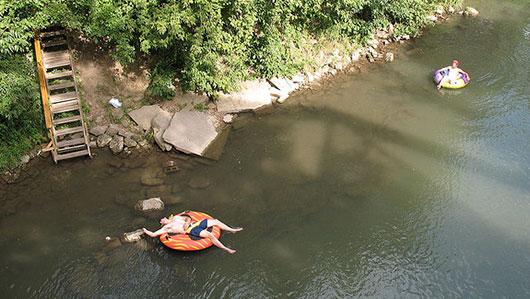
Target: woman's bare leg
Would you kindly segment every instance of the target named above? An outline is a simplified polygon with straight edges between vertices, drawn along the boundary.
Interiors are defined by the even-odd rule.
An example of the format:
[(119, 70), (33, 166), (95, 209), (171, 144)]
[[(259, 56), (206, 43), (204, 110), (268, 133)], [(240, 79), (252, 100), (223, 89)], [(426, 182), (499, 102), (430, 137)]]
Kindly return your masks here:
[(235, 253), (236, 251), (227, 247), (220, 242), (213, 234), (205, 230), (204, 230), (200, 233), (200, 237), (204, 238), (208, 238), (212, 241), (214, 245), (226, 251), (231, 254)]
[(222, 222), (217, 219), (208, 219), (207, 226), (209, 227), (213, 226), (217, 226), (222, 230), (234, 233), (243, 230), (243, 228), (232, 228)]

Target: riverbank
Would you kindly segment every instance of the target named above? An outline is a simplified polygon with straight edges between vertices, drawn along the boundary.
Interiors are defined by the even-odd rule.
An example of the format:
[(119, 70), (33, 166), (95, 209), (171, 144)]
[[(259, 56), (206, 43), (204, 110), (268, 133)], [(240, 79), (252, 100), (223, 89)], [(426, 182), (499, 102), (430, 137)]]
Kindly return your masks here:
[[(326, 47), (328, 51), (320, 50), (317, 60), (318, 66), (289, 78), (273, 78), (266, 80), (255, 80), (242, 83), (243, 89), (236, 93), (228, 94), (221, 93), (213, 98), (205, 95), (182, 92), (176, 84), (177, 95), (170, 101), (156, 103), (165, 113), (170, 113), (170, 119), (178, 112), (188, 112), (193, 111), (208, 118), (214, 119), (213, 129), (218, 132), (228, 127), (233, 118), (240, 112), (257, 111), (282, 103), (296, 90), (315, 88), (338, 73), (362, 67), (365, 63), (390, 62), (394, 59), (393, 48), (411, 38), (407, 35), (394, 35), (393, 24), (382, 30), (376, 31), (365, 47), (353, 46), (349, 43), (335, 47)], [(148, 74), (146, 65), (137, 65), (126, 71), (117, 63), (110, 63), (109, 55), (97, 52), (103, 49), (94, 48), (90, 51), (85, 51), (81, 38), (75, 50), (82, 96), (89, 107), (89, 121), (92, 140), (91, 146), (101, 148), (112, 144), (112, 151), (116, 154), (128, 155), (137, 148), (147, 148), (155, 141), (162, 150), (171, 150), (161, 139), (167, 127), (158, 128), (158, 132), (154, 132), (149, 128), (142, 128), (129, 118), (130, 113), (145, 104), (145, 91), (148, 85)], [(451, 6), (437, 8), (432, 15), (425, 16), (433, 23), (445, 20), (449, 14), (458, 12)], [(113, 108), (107, 103), (110, 98), (117, 98), (123, 102), (122, 108)], [(201, 155), (210, 143), (203, 143), (202, 149), (192, 153)], [(218, 158), (223, 141), (220, 143), (213, 158)], [(16, 171), (4, 174), (5, 177), (16, 177)], [(29, 160), (25, 155), (21, 162), (25, 163)], [(463, 10), (459, 10), (459, 14), (468, 14)], [(225, 137), (227, 134), (215, 134)], [(107, 134), (106, 130), (113, 131)]]

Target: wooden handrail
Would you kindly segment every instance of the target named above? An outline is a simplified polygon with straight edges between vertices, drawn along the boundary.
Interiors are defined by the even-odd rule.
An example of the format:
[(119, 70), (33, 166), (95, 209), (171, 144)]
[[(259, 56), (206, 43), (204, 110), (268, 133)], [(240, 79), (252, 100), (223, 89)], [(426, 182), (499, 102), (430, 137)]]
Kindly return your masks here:
[(42, 54), (40, 39), (37, 31), (35, 34), (34, 41), (35, 54), (37, 65), (37, 69), (39, 78), (40, 90), (44, 115), (46, 128), (50, 131), (50, 135), (52, 131), (52, 122), (50, 109), (49, 104), (48, 93), (46, 83), (45, 73), (44, 68)]

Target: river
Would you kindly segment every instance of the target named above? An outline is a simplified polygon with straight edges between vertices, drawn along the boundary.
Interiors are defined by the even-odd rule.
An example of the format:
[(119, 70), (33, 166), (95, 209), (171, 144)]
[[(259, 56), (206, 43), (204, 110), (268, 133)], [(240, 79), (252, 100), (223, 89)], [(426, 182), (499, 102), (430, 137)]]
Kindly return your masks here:
[[(165, 175), (163, 187), (142, 187), (139, 178), (147, 173), (161, 173), (163, 162), (176, 157), (154, 153), (123, 160), (101, 151), (95, 159), (60, 162), (56, 167), (48, 158), (35, 162), (19, 182), (0, 189), (2, 217), (0, 221), (0, 289), (4, 297), (117, 297), (272, 298), (415, 297), (530, 297), (530, 142), (530, 4), (526, 0), (492, 1), (466, 1), (481, 11), (479, 18), (452, 17), (450, 21), (427, 30), (423, 36), (400, 47), (392, 64), (376, 64), (338, 76), (323, 87), (299, 92), (269, 114), (241, 117), (234, 125), (221, 160), (209, 164), (195, 158), (180, 162), (182, 171)], [(104, 238), (142, 227), (156, 229), (158, 217), (188, 209), (205, 211), (231, 225), (245, 227), (244, 232), (223, 235), (221, 240), (238, 251), (233, 256), (214, 248), (194, 253), (173, 252), (153, 240), (109, 248)], [(461, 68), (469, 72), (473, 82), (463, 90), (437, 92), (430, 77), (431, 70), (449, 64), (454, 57), (461, 61)], [(142, 216), (133, 210), (134, 202), (158, 193), (178, 196), (183, 202), (169, 205), (164, 212)], [(189, 179), (199, 182), (206, 188), (190, 188)]]

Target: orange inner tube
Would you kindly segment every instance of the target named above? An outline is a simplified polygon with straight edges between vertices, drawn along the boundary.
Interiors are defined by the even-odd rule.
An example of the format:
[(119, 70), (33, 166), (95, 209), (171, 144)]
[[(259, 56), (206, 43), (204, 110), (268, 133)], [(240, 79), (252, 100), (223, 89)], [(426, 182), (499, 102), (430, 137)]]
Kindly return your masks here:
[[(176, 250), (183, 251), (193, 251), (202, 250), (212, 246), (213, 244), (211, 240), (206, 238), (202, 238), (198, 240), (191, 239), (189, 235), (185, 234), (169, 235), (166, 233), (161, 235), (160, 235), (159, 239), (163, 244), (169, 248)], [(177, 216), (184, 214), (191, 216), (193, 222), (199, 222), (205, 219), (212, 219), (214, 218), (205, 213), (194, 211), (188, 211), (177, 214)], [(211, 232), (216, 238), (220, 238), (221, 234), (220, 228), (216, 226), (207, 229), (212, 231)]]

